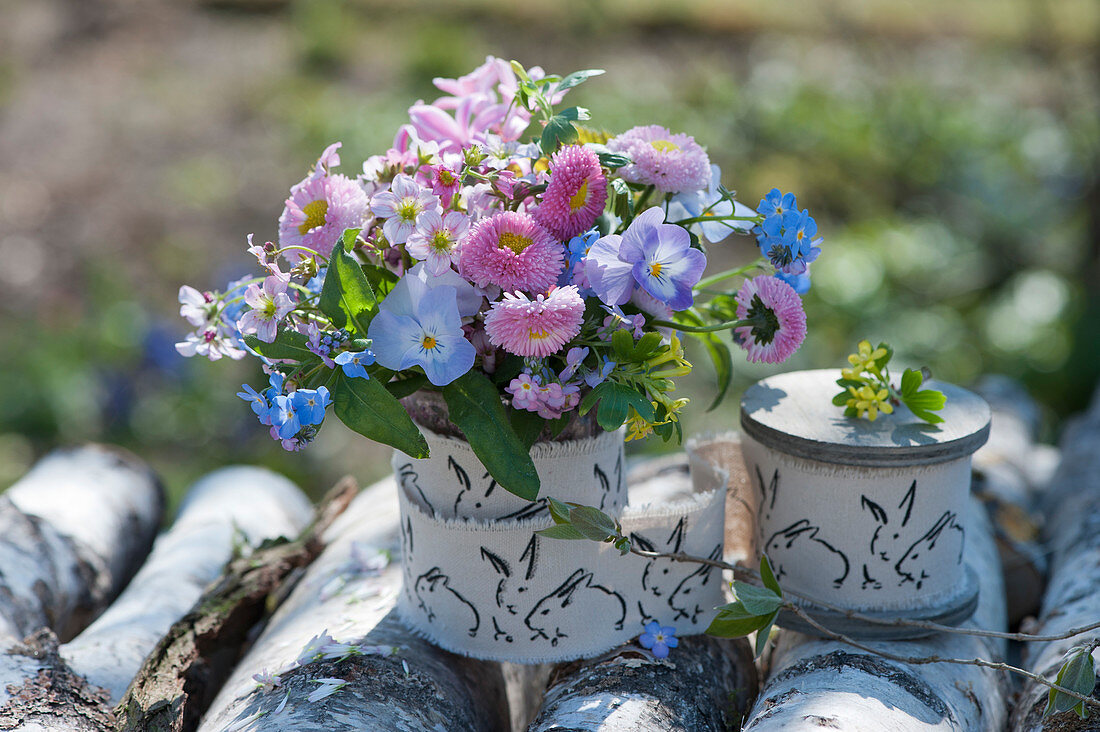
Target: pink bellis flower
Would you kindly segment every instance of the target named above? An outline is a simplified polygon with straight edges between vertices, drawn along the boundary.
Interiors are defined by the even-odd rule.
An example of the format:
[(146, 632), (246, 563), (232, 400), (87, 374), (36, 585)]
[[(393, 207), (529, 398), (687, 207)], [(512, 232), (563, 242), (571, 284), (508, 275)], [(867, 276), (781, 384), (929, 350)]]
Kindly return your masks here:
[(660, 207), (652, 207), (637, 216), (622, 236), (613, 234), (603, 237), (592, 246), (585, 260), (585, 271), (591, 286), (601, 301), (609, 305), (622, 305), (630, 300), (636, 284), (651, 296), (677, 312), (691, 307), (694, 301), (693, 290), (706, 266), (706, 255), (690, 246), (690, 235), (682, 227), (664, 223), (664, 213)]
[(554, 153), (549, 162), (550, 179), (540, 204), (533, 214), (536, 220), (560, 240), (565, 241), (590, 229), (602, 211), (607, 198), (607, 183), (596, 153), (580, 145), (569, 145)]
[(515, 212), (505, 212), (476, 222), (461, 248), (460, 272), (480, 287), (495, 285), (506, 291), (545, 292), (556, 283), (564, 265), (563, 248), (554, 236), (527, 214)]
[(520, 356), (541, 358), (554, 354), (579, 333), (583, 320), (585, 305), (574, 285), (552, 289), (548, 295), (539, 294), (533, 301), (522, 293), (505, 293), (502, 300), (495, 302), (485, 317), (485, 330), (492, 344), (503, 347), (508, 352)]
[(801, 300), (791, 285), (774, 277), (764, 275), (745, 281), (736, 295), (738, 320), (753, 322), (734, 329), (734, 339), (747, 353), (748, 360), (755, 362), (780, 363), (786, 360), (798, 349), (806, 335), (806, 319)]
[(288, 283), (280, 277), (268, 276), (264, 281), (262, 288), (255, 284), (249, 285), (244, 295), (245, 302), (252, 308), (243, 315), (236, 325), (242, 334), (254, 333), (259, 340), (269, 343), (274, 342), (278, 324), (295, 306), (286, 291)]
[[(343, 175), (330, 173), (331, 168), (339, 164), (339, 156), (336, 151), (341, 143), (335, 143), (325, 150), (312, 172), (304, 179), (290, 189), (290, 194), (279, 220), (279, 240), (282, 247), (298, 246), (313, 250), (327, 257), (346, 229), (361, 227), (368, 208), (368, 199), (357, 182)], [(300, 250), (291, 249), (283, 253), (289, 261), (296, 262), (304, 257)]]
[(368, 332), (377, 363), (391, 370), (399, 371), (420, 365), (431, 383), (437, 386), (446, 385), (463, 375), (473, 366), (476, 353), (474, 346), (465, 338), (460, 317), (456, 287), (441, 285), (431, 288), (418, 277), (405, 276), (379, 305), (379, 311), (371, 321)]
[(706, 153), (691, 136), (680, 133), (675, 134), (657, 124), (635, 127), (608, 141), (607, 147), (614, 152), (626, 154), (632, 159), (631, 163), (619, 169), (620, 176), (627, 182), (654, 185), (661, 193), (676, 193), (706, 189), (710, 180), (710, 163)]

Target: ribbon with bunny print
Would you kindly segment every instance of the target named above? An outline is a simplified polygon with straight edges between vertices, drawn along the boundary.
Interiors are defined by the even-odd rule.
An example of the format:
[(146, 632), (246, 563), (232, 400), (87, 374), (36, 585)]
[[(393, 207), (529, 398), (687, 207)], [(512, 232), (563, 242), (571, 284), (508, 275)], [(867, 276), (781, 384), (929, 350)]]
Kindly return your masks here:
[[(623, 556), (609, 544), (548, 539), (533, 533), (553, 524), (544, 503), (525, 501), (497, 487), (465, 442), (425, 431), (432, 457), (418, 461), (398, 452), (392, 458), (400, 497), (404, 587), (397, 606), (403, 618), (414, 630), (445, 649), (475, 658), (523, 663), (556, 662), (596, 656), (639, 635), (650, 620), (676, 627), (679, 636), (702, 633), (723, 601), (722, 573), (711, 567), (662, 559), (651, 561), (632, 555)], [(624, 532), (641, 548), (719, 558), (723, 547), (725, 480), (674, 498), (633, 506), (625, 485), (622, 434), (611, 433), (584, 440), (537, 444), (531, 453), (542, 483), (541, 495), (598, 507), (621, 521)]]

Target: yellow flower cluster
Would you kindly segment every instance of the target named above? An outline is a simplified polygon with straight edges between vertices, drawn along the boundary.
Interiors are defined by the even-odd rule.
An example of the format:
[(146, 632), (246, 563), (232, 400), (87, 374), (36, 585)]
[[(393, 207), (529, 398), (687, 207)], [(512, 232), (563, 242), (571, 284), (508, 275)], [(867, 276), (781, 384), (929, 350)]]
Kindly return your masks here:
[(846, 379), (858, 380), (861, 373), (865, 370), (880, 376), (879, 370), (875, 362), (887, 354), (886, 349), (882, 348), (873, 349), (869, 341), (865, 340), (858, 343), (858, 352), (848, 356), (848, 360), (852, 367), (842, 370), (842, 377)]
[[(631, 407), (630, 414), (626, 422), (627, 434), (624, 441), (643, 439), (653, 432), (653, 427), (678, 421), (679, 412), (690, 402), (689, 398), (683, 398), (666, 402), (667, 415), (665, 420), (651, 424), (643, 418)], [(657, 402), (652, 402), (655, 409), (659, 406)]]
[(855, 409), (857, 418), (866, 413), (867, 420), (875, 421), (880, 411), (885, 414), (893, 413), (893, 407), (889, 400), (888, 390), (884, 388), (877, 391), (869, 385), (865, 385), (858, 389), (849, 385), (848, 390), (851, 395), (847, 402), (846, 406)]

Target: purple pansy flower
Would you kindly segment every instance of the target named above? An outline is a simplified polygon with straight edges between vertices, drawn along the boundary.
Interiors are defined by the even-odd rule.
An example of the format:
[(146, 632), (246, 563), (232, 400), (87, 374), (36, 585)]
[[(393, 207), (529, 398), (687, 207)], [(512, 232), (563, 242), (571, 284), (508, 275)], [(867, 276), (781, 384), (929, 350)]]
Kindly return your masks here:
[(706, 265), (706, 257), (702, 252), (691, 247), (690, 236), (682, 227), (664, 223), (664, 213), (660, 207), (652, 207), (635, 218), (623, 235), (607, 235), (593, 245), (586, 260), (586, 273), (593, 289), (601, 300), (609, 305), (620, 305), (629, 301), (636, 283), (656, 299), (678, 311), (688, 309), (693, 303), (693, 287), (699, 280)]

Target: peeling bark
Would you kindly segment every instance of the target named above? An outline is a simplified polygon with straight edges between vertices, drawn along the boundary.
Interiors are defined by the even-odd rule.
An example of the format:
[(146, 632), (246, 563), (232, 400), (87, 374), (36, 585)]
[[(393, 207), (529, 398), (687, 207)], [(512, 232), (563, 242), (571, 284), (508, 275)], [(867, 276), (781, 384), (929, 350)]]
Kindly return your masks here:
[(282, 587), (291, 575), (313, 561), (324, 547), (323, 534), (349, 504), (357, 491), (353, 481), (346, 479), (333, 489), (322, 504), (313, 523), (298, 540), (259, 547), (251, 556), (233, 560), (217, 583), (207, 590), (194, 608), (172, 626), (149, 656), (119, 704), (120, 729), (141, 732), (160, 730), (180, 731), (193, 729), (199, 717), (235, 663), (250, 631), (262, 618), (268, 598)]
[[(448, 653), (419, 638), (401, 624), (393, 608), (402, 581), (397, 557), (400, 551), (396, 487), (391, 478), (365, 490), (325, 536), (330, 545), (310, 568), (273, 617), (212, 705), (199, 730), (212, 732), (274, 730), (316, 731), (336, 729), (449, 730), (493, 731), (510, 729), (505, 686), (500, 664), (473, 660)], [(338, 641), (375, 647), (369, 655), (355, 656), (342, 661), (314, 661), (299, 665), (295, 662), (306, 643), (325, 630)], [(393, 561), (384, 568), (365, 572), (355, 567), (353, 552), (364, 553), (368, 548), (392, 551)], [(307, 699), (321, 678), (338, 678), (347, 684), (327, 698), (312, 702)], [(258, 690), (253, 675), (265, 670), (279, 674), (282, 686), (266, 691)], [(382, 653), (379, 647), (397, 649), (392, 655)]]
[(47, 626), (64, 640), (72, 637), (103, 609), (125, 585), (148, 552), (160, 520), (164, 500), (161, 485), (147, 467), (127, 453), (99, 446), (87, 446), (49, 454), (0, 498), (0, 639), (16, 640)]
[(200, 480), (189, 492), (171, 529), (158, 538), (148, 559), (120, 597), (103, 615), (71, 642), (62, 646), (61, 653), (71, 668), (110, 693), (112, 703), (117, 703), (159, 640), (198, 601), (205, 587), (217, 578), (233, 555), (235, 542), (242, 541), (253, 547), (279, 537), (296, 537), (313, 514), (308, 499), (285, 477), (261, 468), (236, 467), (219, 470)]
[[(1044, 536), (1052, 551), (1052, 570), (1037, 626), (1028, 630), (1037, 634), (1054, 635), (1100, 620), (1100, 391), (1097, 392), (1090, 409), (1066, 430), (1062, 443), (1062, 459), (1045, 498), (1047, 520)], [(1100, 715), (1092, 709), (1088, 720), (1081, 720), (1072, 712), (1066, 712), (1043, 719), (1042, 714), (1047, 703), (1048, 689), (1040, 684), (1028, 682), (1021, 691), (1012, 714), (1010, 729), (1016, 732), (1039, 730), (1100, 730)], [(1085, 642), (1100, 638), (1100, 631), (1095, 630), (1064, 640), (1026, 645), (1023, 663), (1024, 667), (1053, 679), (1061, 665), (1066, 651)], [(1091, 696), (1100, 698), (1095, 689)]]

